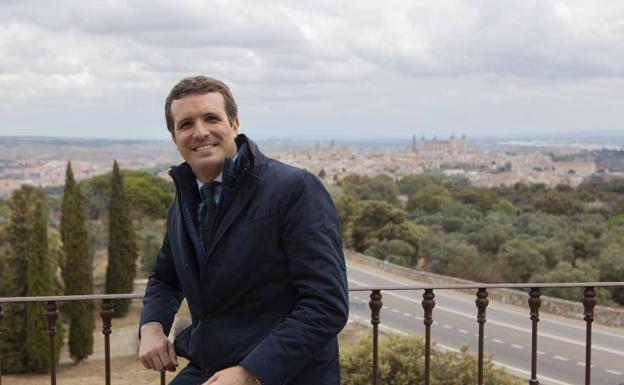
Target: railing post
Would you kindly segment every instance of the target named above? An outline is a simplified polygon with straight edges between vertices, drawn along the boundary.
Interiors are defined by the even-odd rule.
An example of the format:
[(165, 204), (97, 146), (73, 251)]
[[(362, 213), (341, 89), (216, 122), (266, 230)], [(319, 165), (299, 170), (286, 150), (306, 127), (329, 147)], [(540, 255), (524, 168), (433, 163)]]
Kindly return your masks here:
[(160, 384), (162, 385), (166, 385), (166, 371), (164, 368), (160, 373)]
[(380, 290), (372, 290), (370, 297), (369, 306), (371, 310), (371, 323), (373, 326), (373, 362), (372, 385), (378, 385), (378, 326), (380, 322), (380, 311), (383, 305), (382, 296)]
[(56, 336), (57, 330), (56, 325), (59, 314), (58, 310), (58, 306), (56, 301), (48, 301), (45, 307), (46, 311), (47, 329), (47, 333), (50, 339), (50, 351), (51, 385), (56, 385)]
[(539, 385), (539, 382), (537, 378), (537, 343), (538, 331), (539, 313), (539, 309), (541, 305), (541, 293), (539, 288), (531, 288), (529, 300), (528, 301), (530, 309), (530, 318), (532, 322), (532, 339), (531, 362), (531, 378), (529, 381), (529, 385)]
[(431, 326), (433, 322), (432, 317), (432, 312), (435, 305), (434, 294), (433, 289), (425, 289), (423, 295), (422, 306), (424, 310), (424, 318), (423, 322), (425, 326), (425, 370), (424, 385), (430, 385), (430, 370), (431, 348)]
[(586, 352), (585, 375), (585, 385), (591, 385), (591, 356), (592, 334), (592, 323), (594, 320), (594, 308), (596, 304), (596, 295), (594, 287), (585, 287), (583, 294), (584, 318), (586, 322)]
[[(0, 342), (2, 338), (2, 328), (3, 314), (3, 310), (1, 302), (0, 305)], [(2, 363), (1, 350), (0, 353), (0, 385), (2, 385)]]
[(487, 290), (484, 288), (479, 288), (477, 292), (477, 299), (474, 301), (478, 309), (477, 321), (479, 324), (478, 351), (478, 385), (483, 385), (483, 369), (484, 347), (484, 325), (486, 321), (486, 309), (489, 303)]
[(105, 362), (105, 384), (110, 385), (111, 383), (110, 353), (110, 336), (112, 328), (111, 319), (114, 311), (113, 309), (112, 300), (108, 299), (101, 300), (102, 301), (100, 314), (103, 322), (102, 333), (104, 336)]

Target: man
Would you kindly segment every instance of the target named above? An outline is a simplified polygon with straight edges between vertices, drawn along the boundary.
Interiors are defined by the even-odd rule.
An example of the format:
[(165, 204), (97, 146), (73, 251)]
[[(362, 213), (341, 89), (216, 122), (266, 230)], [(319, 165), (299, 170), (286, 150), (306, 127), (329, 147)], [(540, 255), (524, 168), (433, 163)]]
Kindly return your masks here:
[[(177, 385), (211, 384), (216, 385), (339, 385), (339, 376), (337, 335), (346, 322), (348, 314), (346, 272), (336, 211), (330, 196), (316, 177), (305, 171), (265, 157), (251, 140), (239, 133), (237, 106), (228, 87), (220, 81), (201, 76), (182, 79), (171, 91), (166, 100), (165, 112), (168, 129), (184, 163), (171, 169), (170, 174), (176, 186), (176, 198), (167, 215), (167, 231), (147, 286), (141, 318), (139, 358), (146, 368), (175, 370), (176, 355), (186, 357), (190, 362), (171, 383)], [(187, 299), (193, 324), (181, 332), (172, 345), (167, 339), (174, 317), (183, 298)]]

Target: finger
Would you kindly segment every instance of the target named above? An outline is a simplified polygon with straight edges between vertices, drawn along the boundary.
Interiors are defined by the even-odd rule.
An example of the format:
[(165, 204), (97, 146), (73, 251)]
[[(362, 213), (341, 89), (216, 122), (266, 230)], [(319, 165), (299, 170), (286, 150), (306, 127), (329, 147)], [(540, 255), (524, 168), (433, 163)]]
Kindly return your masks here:
[(138, 359), (144, 367), (144, 368), (148, 369), (148, 368), (145, 362), (144, 363), (144, 359), (140, 356), (139, 355)]
[(203, 385), (209, 385), (215, 383), (218, 379), (219, 373), (216, 373), (208, 379)]
[(158, 358), (162, 366), (157, 370), (169, 369), (173, 364), (170, 360), (169, 354), (168, 352), (168, 348), (165, 344), (161, 349), (158, 350)]
[(151, 365), (151, 369), (158, 371), (162, 370), (163, 366), (160, 358), (157, 351), (155, 351), (151, 353), (149, 357)]
[(141, 358), (139, 359), (143, 366), (147, 369), (151, 369), (150, 365), (147, 359), (145, 358)]
[(144, 360), (144, 362), (148, 370), (149, 369), (155, 370), (156, 366), (154, 362), (153, 357), (149, 355), (148, 354)]
[(172, 364), (168, 369), (172, 371), (175, 371), (177, 366), (178, 366), (176, 354), (174, 346), (171, 342), (170, 344), (169, 342), (168, 347), (169, 358)]
[(151, 358), (150, 359), (150, 354), (144, 352), (139, 354), (139, 359), (143, 365), (146, 369), (151, 369), (153, 368), (153, 364)]
[(155, 362), (157, 366), (156, 365), (156, 370), (160, 372), (161, 371), (165, 370), (166, 366), (167, 366), (166, 362), (167, 361), (162, 359), (161, 355), (158, 355), (158, 357), (154, 359)]

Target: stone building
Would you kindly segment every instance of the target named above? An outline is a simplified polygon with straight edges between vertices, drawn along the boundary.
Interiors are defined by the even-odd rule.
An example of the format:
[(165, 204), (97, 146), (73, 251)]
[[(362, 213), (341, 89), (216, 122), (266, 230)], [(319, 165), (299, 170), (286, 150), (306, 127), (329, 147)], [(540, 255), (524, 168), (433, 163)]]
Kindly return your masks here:
[(447, 140), (441, 140), (434, 136), (433, 139), (427, 139), (423, 136), (420, 143), (417, 143), (415, 136), (412, 139), (412, 150), (417, 151), (420, 155), (427, 156), (442, 156), (446, 155), (450, 156), (454, 156), (467, 153), (467, 140), (465, 134), (460, 138), (455, 138), (454, 134)]

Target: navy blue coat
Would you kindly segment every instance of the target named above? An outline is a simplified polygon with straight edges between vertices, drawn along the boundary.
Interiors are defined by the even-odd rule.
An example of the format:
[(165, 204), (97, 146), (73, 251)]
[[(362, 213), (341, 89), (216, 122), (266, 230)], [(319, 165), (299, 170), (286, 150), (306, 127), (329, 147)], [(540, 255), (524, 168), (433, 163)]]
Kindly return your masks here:
[(319, 180), (308, 172), (265, 157), (244, 134), (237, 137), (239, 151), (236, 164), (226, 160), (222, 193), (213, 228), (212, 241), (204, 246), (196, 225), (196, 209), (200, 201), (194, 174), (187, 163), (172, 168), (170, 173), (176, 185), (176, 198), (167, 215), (167, 232), (148, 282), (140, 324), (154, 321), (162, 324), (168, 334), (182, 299), (186, 297), (192, 317), (192, 324), (177, 336), (174, 344), (177, 354), (187, 358), (207, 376), (221, 369), (240, 364), (249, 370), (264, 385), (339, 385), (338, 346), (336, 336), (346, 323), (348, 315), (348, 301), (346, 272), (336, 211), (331, 198)]

